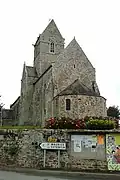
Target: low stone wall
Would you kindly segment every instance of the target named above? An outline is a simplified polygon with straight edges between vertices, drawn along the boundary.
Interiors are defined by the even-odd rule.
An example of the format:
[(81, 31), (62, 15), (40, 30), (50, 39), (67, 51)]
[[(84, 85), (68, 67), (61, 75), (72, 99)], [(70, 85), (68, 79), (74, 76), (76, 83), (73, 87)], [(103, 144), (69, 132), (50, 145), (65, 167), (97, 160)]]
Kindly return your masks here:
[(107, 162), (102, 160), (87, 159), (82, 159), (80, 160), (76, 159), (73, 157), (74, 158), (70, 158), (72, 159), (70, 165), (70, 169), (83, 170), (92, 171), (96, 170), (94, 171), (107, 171)]
[(56, 150), (47, 150), (46, 153), (46, 161), (45, 168), (48, 169), (58, 169), (56, 168), (71, 170), (71, 169), (76, 170), (99, 170), (106, 171), (107, 169), (107, 164), (106, 160), (90, 159), (84, 159), (76, 158), (72, 156), (70, 148), (71, 146), (70, 135), (71, 135), (70, 131), (69, 133), (65, 130), (0, 130), (0, 167), (18, 167), (31, 168), (42, 169), (44, 168), (43, 163), (44, 165), (44, 154), (43, 149), (40, 148), (40, 144), (43, 142), (47, 142), (48, 138), (52, 137), (56, 138), (58, 142), (66, 142), (67, 148), (66, 150), (62, 151), (60, 151), (60, 167), (58, 167), (58, 151)]

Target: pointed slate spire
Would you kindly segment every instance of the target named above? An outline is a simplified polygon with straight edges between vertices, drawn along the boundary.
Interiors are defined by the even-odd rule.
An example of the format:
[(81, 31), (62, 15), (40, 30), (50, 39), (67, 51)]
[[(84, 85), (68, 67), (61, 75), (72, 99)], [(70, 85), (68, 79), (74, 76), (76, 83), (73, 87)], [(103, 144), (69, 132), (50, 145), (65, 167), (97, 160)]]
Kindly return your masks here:
[(24, 61), (23, 67), (22, 78), (23, 80), (26, 75), (27, 73), (26, 65), (26, 62)]
[(24, 60), (24, 65), (25, 73), (27, 74), (26, 62)]
[(42, 34), (43, 34), (47, 31), (49, 31), (52, 35), (52, 33), (55, 34), (53, 33), (59, 34), (60, 37), (64, 39), (61, 34), (54, 20), (52, 19), (45, 29)]

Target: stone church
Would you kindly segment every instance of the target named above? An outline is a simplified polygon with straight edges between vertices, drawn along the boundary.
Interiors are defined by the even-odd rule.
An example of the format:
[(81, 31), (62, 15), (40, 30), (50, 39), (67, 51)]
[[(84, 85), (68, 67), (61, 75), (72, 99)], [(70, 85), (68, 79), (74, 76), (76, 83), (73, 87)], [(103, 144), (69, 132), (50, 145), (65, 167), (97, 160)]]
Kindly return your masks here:
[(65, 40), (62, 36), (53, 19), (51, 21), (43, 32), (39, 36), (36, 41), (34, 45), (34, 58), (33, 67), (24, 64), (22, 77), (21, 82), (21, 93), (17, 100), (9, 107), (14, 113), (14, 118), (19, 125), (41, 125), (43, 128), (45, 124), (45, 120), (51, 117), (69, 117), (74, 119), (78, 118), (82, 118), (86, 116), (92, 116), (101, 117), (99, 116), (106, 117), (106, 99), (100, 95), (99, 89), (96, 80), (95, 69), (86, 56), (82, 49), (77, 42), (75, 38), (72, 40), (66, 48), (64, 48)]

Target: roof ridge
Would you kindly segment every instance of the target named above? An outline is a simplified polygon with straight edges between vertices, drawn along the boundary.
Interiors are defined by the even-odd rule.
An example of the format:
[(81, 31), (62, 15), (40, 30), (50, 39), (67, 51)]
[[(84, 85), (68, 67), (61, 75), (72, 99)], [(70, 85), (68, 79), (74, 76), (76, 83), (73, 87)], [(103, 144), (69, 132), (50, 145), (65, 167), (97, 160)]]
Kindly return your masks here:
[(37, 79), (37, 81), (36, 79), (34, 83), (33, 81), (33, 85), (35, 85), (39, 80), (40, 79), (41, 79), (48, 70), (51, 69), (52, 65), (51, 65), (40, 75)]

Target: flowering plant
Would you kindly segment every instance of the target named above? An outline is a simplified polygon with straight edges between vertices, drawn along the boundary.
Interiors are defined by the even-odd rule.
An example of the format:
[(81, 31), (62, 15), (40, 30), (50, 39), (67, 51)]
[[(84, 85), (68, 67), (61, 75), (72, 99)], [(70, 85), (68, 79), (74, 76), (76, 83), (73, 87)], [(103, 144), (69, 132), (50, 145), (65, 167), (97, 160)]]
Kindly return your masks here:
[(85, 129), (85, 124), (84, 119), (78, 119), (74, 120), (70, 118), (62, 117), (61, 118), (57, 119), (59, 118), (51, 118), (48, 120), (47, 120), (46, 124), (46, 128), (53, 129)]
[(100, 118), (94, 117), (87, 117), (80, 119), (74, 119), (74, 120), (68, 117), (62, 117), (60, 118), (52, 117), (46, 121), (46, 128), (49, 129), (102, 129), (100, 130), (107, 129), (111, 129), (118, 128), (118, 124), (116, 120), (114, 119), (105, 118), (99, 117)]

